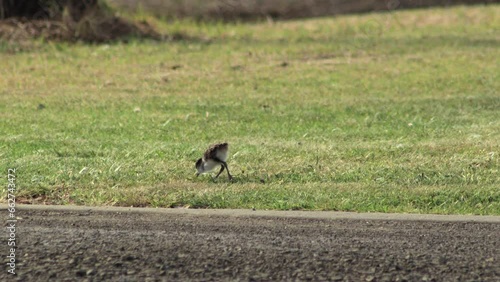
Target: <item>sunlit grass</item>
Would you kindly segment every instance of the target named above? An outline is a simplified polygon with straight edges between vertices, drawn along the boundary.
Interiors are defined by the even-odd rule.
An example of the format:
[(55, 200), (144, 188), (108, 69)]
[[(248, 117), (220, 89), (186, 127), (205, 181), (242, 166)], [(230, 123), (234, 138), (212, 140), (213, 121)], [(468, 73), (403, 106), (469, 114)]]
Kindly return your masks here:
[[(195, 39), (176, 42), (131, 41), (127, 44), (92, 45), (36, 42), (35, 47), (13, 52), (11, 44), (0, 44), (0, 166), (4, 172), (11, 167), (17, 168), (19, 201), (69, 204), (212, 208), (302, 209), (364, 211), (500, 214), (500, 175), (498, 158), (500, 145), (499, 18), (500, 6), (442, 9), (271, 23), (239, 24), (181, 22), (156, 24), (166, 32), (185, 32)], [(223, 177), (214, 184), (209, 177), (194, 177), (194, 163), (210, 143), (227, 140), (231, 146), (230, 168), (236, 179), (232, 184)]]

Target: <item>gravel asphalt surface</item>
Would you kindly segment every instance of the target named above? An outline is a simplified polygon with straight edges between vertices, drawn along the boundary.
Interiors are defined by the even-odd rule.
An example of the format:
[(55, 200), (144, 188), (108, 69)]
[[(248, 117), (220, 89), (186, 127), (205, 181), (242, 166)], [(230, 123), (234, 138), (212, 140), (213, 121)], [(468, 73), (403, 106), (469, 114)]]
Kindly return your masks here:
[[(462, 217), (341, 213), (329, 212), (276, 212), (237, 210), (205, 210), (65, 207), (17, 205), (15, 232), (15, 275), (8, 273), (10, 248), (8, 242), (12, 229), (5, 231), (1, 250), (5, 263), (0, 276), (0, 281), (500, 281), (500, 217)], [(5, 219), (8, 214), (6, 206), (0, 205)]]

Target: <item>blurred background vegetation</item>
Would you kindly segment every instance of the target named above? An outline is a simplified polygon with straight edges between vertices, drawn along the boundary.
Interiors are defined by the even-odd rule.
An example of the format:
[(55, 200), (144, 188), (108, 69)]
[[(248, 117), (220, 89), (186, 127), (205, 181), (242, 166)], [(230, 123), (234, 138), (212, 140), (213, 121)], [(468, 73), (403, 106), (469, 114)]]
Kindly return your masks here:
[(133, 11), (145, 11), (160, 17), (175, 18), (182, 18), (186, 17), (204, 20), (237, 20), (274, 19), (290, 19), (327, 16), (343, 14), (388, 11), (398, 9), (419, 8), (441, 6), (498, 3), (498, 0), (359, 0), (355, 1), (337, 0), (226, 0), (147, 0), (143, 1), (129, 0), (108, 0), (111, 4)]
[(160, 34), (149, 22), (126, 19), (117, 11), (135, 15), (145, 13), (162, 19), (173, 20), (181, 18), (187, 18), (206, 21), (228, 21), (273, 20), (329, 16), (349, 13), (388, 12), (399, 9), (420, 8), (438, 6), (443, 6), (498, 3), (500, 0), (386, 0), (382, 1), (368, 0), (351, 1), (339, 0), (274, 0), (270, 1), (256, 0), (148, 0), (141, 1), (131, 0), (28, 0), (21, 1), (12, 0), (0, 0), (0, 39), (9, 40), (16, 40), (37, 37), (42, 37), (46, 39), (69, 40), (79, 40), (91, 42), (103, 42), (135, 36), (157, 39), (168, 39), (180, 37), (176, 35), (168, 35)]

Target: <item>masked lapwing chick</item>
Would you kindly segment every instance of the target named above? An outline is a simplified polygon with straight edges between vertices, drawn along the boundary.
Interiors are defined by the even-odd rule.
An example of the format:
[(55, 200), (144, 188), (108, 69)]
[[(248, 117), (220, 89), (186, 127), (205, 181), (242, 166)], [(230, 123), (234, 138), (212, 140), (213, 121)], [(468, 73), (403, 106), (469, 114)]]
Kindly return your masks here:
[(233, 179), (229, 171), (226, 161), (228, 157), (229, 147), (228, 143), (218, 143), (220, 144), (215, 144), (209, 147), (204, 153), (203, 157), (197, 160), (196, 165), (195, 164), (197, 171), (196, 176), (201, 175), (199, 174), (207, 173), (219, 166), (221, 166), (220, 170), (214, 179), (215, 179), (226, 169), (228, 175), (228, 179), (231, 180)]

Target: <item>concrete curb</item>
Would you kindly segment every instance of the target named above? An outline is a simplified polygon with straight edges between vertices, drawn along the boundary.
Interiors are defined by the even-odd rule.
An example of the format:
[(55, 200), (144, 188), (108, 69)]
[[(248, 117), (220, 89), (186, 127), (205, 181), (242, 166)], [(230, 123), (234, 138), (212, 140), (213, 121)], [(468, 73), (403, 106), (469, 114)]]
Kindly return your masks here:
[[(128, 212), (135, 213), (154, 213), (173, 214), (199, 216), (223, 216), (246, 217), (272, 217), (295, 218), (326, 219), (339, 219), (368, 220), (429, 221), (468, 222), (479, 222), (500, 223), (500, 216), (455, 215), (416, 214), (371, 213), (340, 212), (330, 211), (286, 211), (264, 210), (232, 209), (188, 209), (180, 208), (176, 209), (166, 208), (145, 208), (123, 207), (100, 207), (78, 206), (33, 205), (24, 205), (19, 204), (15, 206), (18, 211), (27, 210), (61, 211), (76, 212), (82, 211), (105, 212), (115, 212), (124, 213)], [(8, 208), (6, 204), (0, 204), (0, 210), (5, 210)]]

